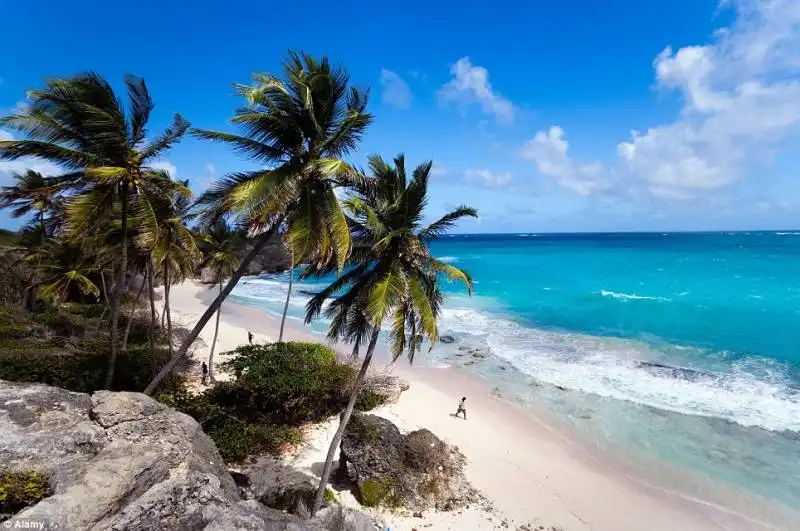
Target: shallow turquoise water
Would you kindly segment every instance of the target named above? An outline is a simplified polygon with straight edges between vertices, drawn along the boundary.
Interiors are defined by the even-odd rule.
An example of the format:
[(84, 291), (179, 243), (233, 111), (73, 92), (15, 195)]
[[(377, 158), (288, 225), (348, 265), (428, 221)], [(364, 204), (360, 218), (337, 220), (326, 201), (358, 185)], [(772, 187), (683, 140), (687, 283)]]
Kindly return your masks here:
[[(461, 366), (493, 381), (504, 396), (530, 406), (548, 410), (601, 445), (621, 446), (638, 455), (654, 456), (795, 507), (800, 507), (800, 268), (800, 232), (757, 232), (747, 233), (595, 234), (533, 235), (469, 235), (448, 237), (433, 244), (434, 255), (468, 270), (476, 280), (474, 297), (468, 299), (457, 285), (445, 286), (449, 296), (441, 325), (442, 333), (454, 336), (454, 344), (436, 346), (428, 361), (436, 364)], [(286, 276), (245, 279), (234, 291), (234, 299), (278, 314), (283, 306)], [(301, 282), (292, 301), (290, 316), (300, 319), (308, 296), (325, 281)], [(465, 349), (481, 348), (486, 358), (472, 357)], [(323, 333), (326, 323), (318, 321), (312, 328)]]

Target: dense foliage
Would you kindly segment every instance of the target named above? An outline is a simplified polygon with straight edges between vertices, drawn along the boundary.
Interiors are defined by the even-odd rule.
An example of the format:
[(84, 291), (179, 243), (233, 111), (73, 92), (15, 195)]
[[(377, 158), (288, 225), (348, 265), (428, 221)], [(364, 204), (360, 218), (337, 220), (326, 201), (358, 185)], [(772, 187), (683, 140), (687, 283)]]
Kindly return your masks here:
[[(235, 376), (231, 381), (219, 382), (199, 396), (176, 392), (160, 396), (161, 400), (195, 418), (212, 438), (227, 461), (240, 461), (248, 456), (260, 453), (278, 453), (287, 446), (300, 441), (299, 428), (309, 422), (318, 422), (338, 413), (346, 404), (355, 376), (354, 368), (338, 361), (334, 352), (327, 346), (315, 343), (286, 342), (263, 345), (245, 345), (236, 349), (231, 360), (222, 365)], [(368, 399), (363, 401), (364, 407), (370, 409), (384, 402), (385, 398), (371, 392)]]
[[(105, 388), (105, 381), (108, 352), (108, 340), (107, 329), (99, 316), (103, 308), (99, 305), (72, 304), (39, 312), (30, 312), (15, 306), (0, 307), (0, 380), (43, 383), (77, 392), (92, 392)], [(159, 367), (169, 356), (162, 344), (151, 356), (147, 343), (147, 322), (134, 321), (131, 328), (130, 345), (126, 352), (121, 353), (118, 360), (119, 376), (114, 383), (114, 390), (139, 391), (152, 376), (154, 367)], [(168, 385), (174, 385), (177, 379), (173, 377)]]

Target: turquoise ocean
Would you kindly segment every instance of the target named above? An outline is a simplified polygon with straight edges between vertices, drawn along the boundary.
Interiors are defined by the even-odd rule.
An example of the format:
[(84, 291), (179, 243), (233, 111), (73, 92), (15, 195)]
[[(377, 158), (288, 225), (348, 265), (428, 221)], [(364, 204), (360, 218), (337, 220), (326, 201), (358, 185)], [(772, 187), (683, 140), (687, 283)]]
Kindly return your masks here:
[[(422, 363), (461, 368), (488, 380), (496, 393), (583, 433), (592, 443), (647, 460), (654, 459), (794, 508), (800, 508), (800, 231), (767, 232), (453, 235), (432, 243), (434, 256), (470, 271), (476, 282), (472, 298), (458, 285), (444, 284), (448, 297), (440, 327), (441, 334), (452, 336), (453, 343), (437, 345)], [(236, 288), (231, 299), (280, 316), (288, 274), (245, 278)], [(289, 313), (295, 324), (302, 319), (306, 300), (325, 283), (324, 279), (297, 282)], [(311, 330), (323, 334), (327, 323), (317, 320)]]

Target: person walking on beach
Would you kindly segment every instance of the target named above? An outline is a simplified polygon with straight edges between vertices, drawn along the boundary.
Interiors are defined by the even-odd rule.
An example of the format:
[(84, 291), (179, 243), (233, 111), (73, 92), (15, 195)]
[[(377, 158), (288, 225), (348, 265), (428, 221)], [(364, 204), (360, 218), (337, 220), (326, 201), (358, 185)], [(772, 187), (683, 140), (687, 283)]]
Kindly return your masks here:
[(248, 332), (248, 340), (249, 344), (252, 344), (254, 335), (249, 331)]
[(465, 420), (467, 419), (465, 401), (466, 403), (466, 397), (462, 397), (461, 401), (459, 403), (456, 414), (455, 415), (457, 418), (462, 412)]
[(202, 385), (206, 385), (208, 377), (208, 367), (206, 363), (202, 361), (201, 371), (202, 369), (202, 379), (201, 381)]

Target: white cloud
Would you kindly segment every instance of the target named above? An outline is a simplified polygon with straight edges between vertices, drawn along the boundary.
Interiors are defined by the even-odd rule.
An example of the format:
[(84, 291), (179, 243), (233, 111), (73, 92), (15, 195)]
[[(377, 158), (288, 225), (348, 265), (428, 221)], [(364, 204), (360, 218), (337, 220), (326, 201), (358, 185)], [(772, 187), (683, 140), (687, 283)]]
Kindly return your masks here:
[(207, 163), (205, 167), (207, 172), (208, 173), (210, 177), (212, 177), (216, 175), (216, 170), (215, 166), (211, 163)]
[(718, 31), (710, 44), (663, 50), (653, 62), (659, 88), (680, 91), (684, 101), (682, 113), (676, 121), (649, 129), (643, 135), (633, 131), (630, 141), (619, 143), (618, 152), (632, 173), (641, 179), (654, 195), (671, 198), (689, 198), (699, 191), (715, 189), (742, 179), (753, 164), (770, 158), (777, 144), (800, 129), (800, 5), (797, 0), (724, 0), (720, 4), (733, 6), (738, 13), (731, 27)]
[(148, 166), (153, 169), (158, 170), (166, 171), (170, 176), (173, 179), (177, 178), (177, 169), (175, 165), (168, 161), (156, 161)]
[[(4, 186), (11, 184), (13, 174), (18, 173), (23, 173), (28, 170), (34, 170), (46, 176), (58, 175), (63, 172), (62, 168), (52, 163), (31, 157), (25, 157), (15, 160), (0, 160), (0, 185)], [(0, 141), (14, 140), (13, 134), (8, 131), (0, 129)]]
[(494, 91), (489, 80), (489, 74), (486, 68), (472, 65), (469, 57), (462, 57), (450, 68), (453, 79), (441, 87), (438, 94), (440, 102), (447, 104), (453, 102), (464, 104), (479, 103), (483, 112), (493, 116), (499, 122), (507, 124), (513, 123), (516, 109), (510, 101)]
[(554, 178), (559, 185), (576, 193), (583, 196), (590, 196), (609, 188), (609, 184), (604, 177), (604, 170), (602, 165), (598, 162), (590, 164), (579, 164), (569, 157), (568, 152), (569, 144), (564, 137), (564, 132), (559, 126), (553, 126), (547, 131), (540, 131), (536, 133), (533, 139), (524, 144), (521, 150), (521, 155), (525, 158), (535, 162), (540, 173), (546, 176)]
[(501, 187), (509, 185), (513, 179), (508, 172), (494, 173), (484, 169), (479, 170), (471, 169), (465, 171), (463, 175), (466, 180), (472, 182), (488, 187)]
[(439, 177), (447, 175), (448, 171), (445, 167), (438, 162), (434, 161), (430, 173), (430, 175), (434, 177)]
[(381, 72), (380, 82), (382, 87), (382, 101), (400, 108), (405, 109), (409, 107), (413, 98), (410, 88), (400, 75), (384, 68)]
[(18, 114), (26, 110), (30, 105), (29, 101), (26, 99), (17, 101), (13, 107), (9, 108), (0, 108), (0, 116), (5, 116)]

